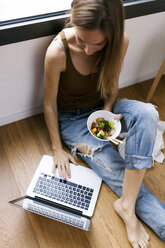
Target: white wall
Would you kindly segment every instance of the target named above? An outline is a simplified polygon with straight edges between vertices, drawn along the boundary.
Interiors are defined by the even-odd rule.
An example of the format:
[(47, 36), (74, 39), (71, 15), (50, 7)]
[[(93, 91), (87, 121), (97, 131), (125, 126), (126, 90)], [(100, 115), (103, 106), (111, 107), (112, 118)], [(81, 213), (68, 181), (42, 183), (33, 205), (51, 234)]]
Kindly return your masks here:
[(136, 18), (126, 20), (125, 25), (125, 30), (129, 37), (130, 42), (124, 64), (123, 69), (121, 73), (119, 82), (121, 87), (123, 87), (152, 78), (155, 76), (160, 66), (162, 61), (165, 56), (165, 11), (160, 13), (154, 14)]
[[(0, 125), (4, 125), (8, 123), (34, 115), (43, 111), (43, 66), (46, 49), (53, 38), (53, 36), (41, 38), (3, 46), (0, 46)], [(130, 42), (128, 50), (120, 77), (119, 83), (120, 87), (124, 87), (154, 77), (160, 66), (162, 60), (165, 56), (165, 12), (155, 14), (126, 20), (125, 28), (130, 40)]]
[(45, 38), (36, 39), (8, 45), (0, 47), (0, 126), (17, 120), (22, 119), (41, 112), (44, 109), (42, 108), (43, 102), (43, 70), (44, 58), (46, 50), (53, 37), (43, 37)]

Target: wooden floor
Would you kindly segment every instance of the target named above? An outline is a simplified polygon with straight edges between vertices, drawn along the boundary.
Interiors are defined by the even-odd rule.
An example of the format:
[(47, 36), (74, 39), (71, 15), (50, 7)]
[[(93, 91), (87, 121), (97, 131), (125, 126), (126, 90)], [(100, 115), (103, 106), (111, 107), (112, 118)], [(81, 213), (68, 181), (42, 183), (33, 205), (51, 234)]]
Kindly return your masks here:
[[(117, 198), (108, 186), (103, 183), (101, 189), (95, 211), (92, 220), (91, 228), (89, 232), (83, 231), (67, 225), (30, 213), (18, 208), (13, 207), (7, 203), (13, 199), (24, 195), (27, 188), (37, 166), (43, 154), (51, 154), (51, 148), (48, 134), (43, 115), (41, 114), (28, 119), (19, 121), (5, 126), (0, 127), (0, 195), (1, 199), (0, 210), (0, 247), (3, 248), (75, 248), (129, 248), (131, 247), (127, 239), (126, 234), (125, 227), (122, 221), (116, 214), (113, 208), (113, 203)], [(152, 169), (148, 170), (145, 179), (146, 186), (165, 204), (165, 162), (162, 164), (156, 163)], [(120, 96), (124, 96), (132, 99), (132, 98), (144, 101), (146, 97), (152, 81), (149, 81), (125, 88), (120, 90)], [(165, 78), (162, 79), (151, 102), (158, 106), (158, 110), (160, 115), (160, 119), (165, 121)], [(152, 248), (161, 248), (165, 247), (165, 243), (160, 240), (147, 226), (146, 228), (151, 238), (150, 244)], [(83, 165), (83, 162), (79, 162)]]

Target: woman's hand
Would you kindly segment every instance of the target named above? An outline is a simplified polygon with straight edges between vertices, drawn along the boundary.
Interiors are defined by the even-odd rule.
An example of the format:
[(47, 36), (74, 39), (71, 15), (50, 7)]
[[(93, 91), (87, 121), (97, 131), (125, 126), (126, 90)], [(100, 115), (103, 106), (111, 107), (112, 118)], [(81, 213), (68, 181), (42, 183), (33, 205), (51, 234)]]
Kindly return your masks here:
[(114, 120), (115, 118), (115, 120), (119, 120), (123, 117), (122, 116), (121, 114), (115, 114)]
[[(112, 109), (110, 104), (106, 103), (105, 105), (104, 103), (104, 107), (103, 110), (106, 110), (111, 112), (111, 108)], [(115, 114), (114, 120), (115, 118), (115, 120), (119, 120), (123, 117), (122, 116), (121, 114)]]
[(67, 152), (63, 150), (59, 150), (54, 153), (53, 160), (53, 164), (52, 173), (55, 173), (56, 168), (58, 168), (58, 170), (59, 176), (64, 178), (65, 180), (68, 175), (69, 179), (71, 176), (69, 161), (70, 161), (76, 165), (78, 165), (78, 164), (72, 155)]

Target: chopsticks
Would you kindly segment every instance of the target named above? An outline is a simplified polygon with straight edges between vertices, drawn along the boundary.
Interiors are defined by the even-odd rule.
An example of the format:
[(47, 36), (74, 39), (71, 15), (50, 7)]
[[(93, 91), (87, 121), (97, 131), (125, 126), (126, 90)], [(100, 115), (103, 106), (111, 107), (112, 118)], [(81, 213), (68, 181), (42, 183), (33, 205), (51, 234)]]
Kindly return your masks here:
[(108, 140), (117, 145), (122, 144), (124, 142), (120, 140), (115, 138), (107, 137), (107, 141)]

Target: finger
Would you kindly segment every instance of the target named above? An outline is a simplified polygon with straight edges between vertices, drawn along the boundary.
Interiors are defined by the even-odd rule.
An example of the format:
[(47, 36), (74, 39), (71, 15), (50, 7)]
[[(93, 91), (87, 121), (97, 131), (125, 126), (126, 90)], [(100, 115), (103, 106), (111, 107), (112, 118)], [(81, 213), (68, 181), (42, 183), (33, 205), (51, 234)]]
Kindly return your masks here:
[(64, 178), (62, 179), (66, 179), (66, 170), (64, 164), (61, 169), (61, 173), (62, 171), (61, 176)]
[(53, 160), (52, 173), (55, 173), (56, 169), (57, 165), (56, 167), (56, 162)]
[(58, 173), (59, 177), (62, 177), (62, 169), (60, 165), (58, 167)]
[(122, 116), (121, 114), (117, 114), (114, 116), (114, 120), (119, 120), (123, 117)]
[(78, 163), (71, 154), (70, 156), (69, 154), (69, 160), (76, 165), (78, 165)]
[(56, 168), (55, 164), (53, 164), (52, 171), (53, 175), (55, 172)]
[(66, 171), (69, 178), (71, 178), (71, 174), (69, 161), (66, 165)]

